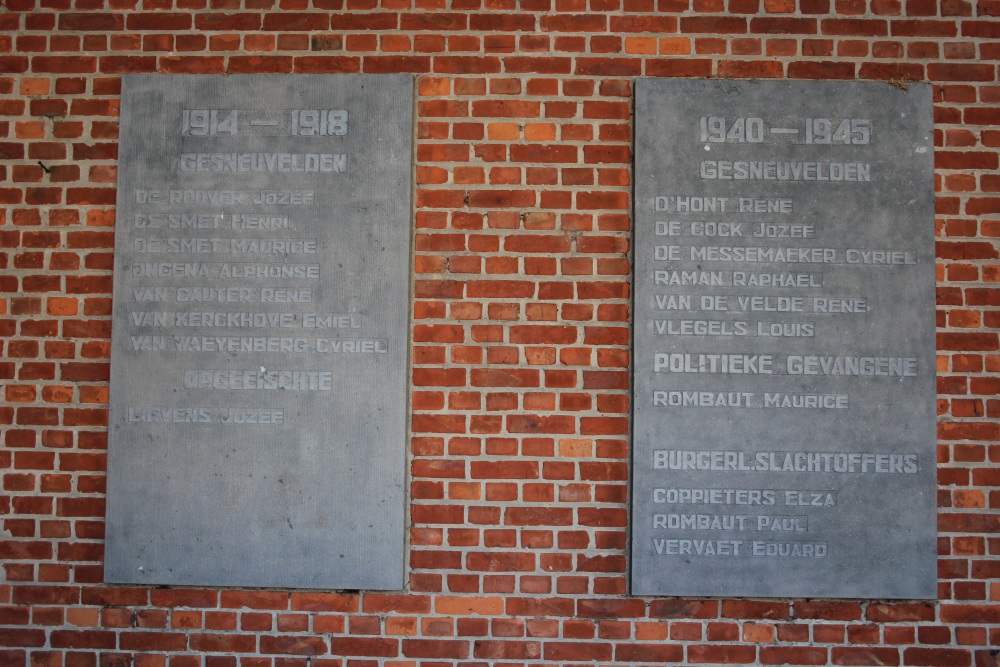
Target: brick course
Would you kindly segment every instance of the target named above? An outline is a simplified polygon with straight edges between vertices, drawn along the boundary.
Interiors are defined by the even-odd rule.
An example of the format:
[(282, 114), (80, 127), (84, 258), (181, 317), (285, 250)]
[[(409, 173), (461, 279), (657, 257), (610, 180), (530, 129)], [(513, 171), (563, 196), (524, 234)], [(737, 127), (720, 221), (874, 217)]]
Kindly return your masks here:
[[(307, 667), (573, 663), (993, 666), (1000, 641), (1000, 399), (1000, 249), (1000, 0), (147, 0), (5, 0), (0, 17), (0, 378), (2, 385), (0, 664), (42, 667)], [(938, 280), (939, 598), (937, 602), (653, 599), (626, 597), (630, 342), (632, 82), (638, 76), (870, 79), (898, 86), (925, 80), (935, 85)], [(120, 74), (147, 73), (414, 73), (417, 87), (411, 401), (409, 579), (401, 593), (253, 591), (116, 587), (102, 585), (104, 492), (111, 281)]]

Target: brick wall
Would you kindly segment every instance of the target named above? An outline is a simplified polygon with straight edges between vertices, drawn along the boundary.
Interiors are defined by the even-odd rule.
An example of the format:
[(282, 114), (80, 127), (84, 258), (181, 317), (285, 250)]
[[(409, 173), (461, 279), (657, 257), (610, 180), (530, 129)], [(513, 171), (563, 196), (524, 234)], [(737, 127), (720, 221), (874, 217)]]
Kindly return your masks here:
[[(1000, 636), (1000, 399), (1000, 289), (1000, 83), (1000, 1), (989, 0), (313, 0), (6, 0), (0, 10), (0, 374), (2, 379), (0, 665), (182, 667), (563, 663), (567, 662), (850, 665), (995, 665)], [(637, 76), (751, 77), (931, 81), (935, 86), (938, 240), (939, 578), (937, 602), (652, 599), (627, 597), (626, 563), (629, 424), (631, 94)], [(412, 72), (417, 76), (409, 581), (402, 593), (255, 591), (102, 586), (105, 447), (119, 74), (127, 73)]]

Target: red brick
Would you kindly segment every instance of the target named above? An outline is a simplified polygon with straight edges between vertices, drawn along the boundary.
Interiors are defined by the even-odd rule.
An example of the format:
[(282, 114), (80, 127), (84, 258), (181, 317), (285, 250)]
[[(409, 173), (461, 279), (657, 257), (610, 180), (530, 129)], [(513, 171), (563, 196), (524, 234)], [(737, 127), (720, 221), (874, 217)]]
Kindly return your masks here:
[(330, 652), (335, 655), (371, 657), (399, 657), (399, 640), (386, 638), (350, 637), (330, 637)]
[(190, 648), (195, 651), (206, 652), (247, 653), (256, 651), (257, 641), (253, 635), (239, 635), (215, 633), (191, 633), (190, 638)]
[(137, 12), (128, 14), (125, 18), (125, 28), (129, 31), (153, 30), (160, 31), (182, 31), (190, 29), (192, 25), (192, 19), (191, 14), (185, 13), (153, 12)]
[(220, 606), (231, 608), (245, 608), (263, 610), (284, 610), (289, 608), (289, 597), (288, 593), (276, 591), (228, 591), (222, 591)]
[(175, 589), (153, 589), (150, 593), (150, 601), (153, 605), (171, 607), (218, 608), (218, 592), (209, 590)]
[(86, 13), (61, 13), (58, 18), (58, 25), (60, 30), (69, 31), (98, 31), (102, 32), (115, 31), (121, 31), (125, 26), (125, 17), (118, 13), (107, 13), (90, 12)]
[(369, 593), (364, 597), (364, 612), (369, 613), (390, 613), (429, 614), (431, 609), (431, 598), (427, 596), (421, 596)]
[(264, 654), (282, 654), (315, 656), (327, 654), (327, 644), (323, 638), (312, 636), (265, 636), (260, 636), (260, 652)]
[(408, 639), (402, 639), (402, 656), (410, 658), (428, 658), (461, 659), (467, 658), (470, 654), (470, 643), (466, 641), (454, 640)]
[[(41, 647), (46, 645), (46, 634), (44, 630), (19, 628), (14, 629), (8, 628), (0, 628), (0, 645), (7, 647)], [(9, 652), (16, 658), (18, 653), (23, 659), (23, 652)], [(26, 663), (22, 662), (10, 662), (11, 665)], [(0, 653), (0, 657), (4, 657), (4, 653)]]
[(794, 78), (831, 79), (855, 79), (855, 67), (853, 63), (804, 62), (796, 61), (788, 64), (788, 76)]
[(516, 415), (507, 416), (507, 429), (513, 433), (573, 433), (575, 418), (564, 416)]
[(356, 612), (359, 607), (358, 597), (353, 595), (330, 593), (318, 593), (292, 592), (290, 609), (294, 610), (318, 612), (322, 611), (335, 612)]
[(1000, 618), (1000, 609), (992, 605), (978, 605), (964, 604), (950, 605), (943, 605), (941, 609), (941, 620), (948, 623), (962, 623), (967, 624), (971, 623), (992, 624), (997, 623)]
[(97, 59), (90, 56), (71, 57), (65, 56), (37, 56), (32, 59), (32, 70), (36, 73), (92, 73), (97, 71)]
[(584, 662), (599, 661), (608, 662), (612, 661), (613, 649), (612, 644), (606, 643), (582, 642), (544, 642), (543, 647), (543, 658), (547, 661)]
[(903, 650), (904, 664), (923, 667), (968, 667), (972, 665), (971, 654), (967, 649), (955, 649), (912, 647)]
[(888, 24), (885, 20), (863, 19), (826, 19), (820, 21), (821, 32), (828, 36), (888, 36)]
[(230, 56), (227, 73), (246, 73), (250, 74), (273, 73), (288, 73), (292, 71), (292, 57), (279, 56)]
[(548, 56), (543, 57), (521, 56), (510, 56), (503, 59), (504, 72), (511, 73), (562, 74), (567, 74), (571, 73), (572, 62), (571, 58)]
[(930, 63), (927, 68), (928, 78), (932, 81), (995, 81), (995, 67), (991, 65), (958, 63)]
[(202, 31), (254, 31), (262, 28), (262, 17), (256, 13), (200, 13), (195, 15), (195, 28)]
[(680, 645), (658, 644), (629, 643), (618, 645), (615, 650), (614, 660), (622, 662), (665, 663), (675, 662), (680, 663), (683, 659), (683, 649)]
[(747, 19), (738, 17), (720, 17), (693, 16), (680, 18), (680, 33), (699, 33), (715, 35), (724, 34), (742, 34), (747, 32)]
[(760, 664), (765, 665), (785, 665), (789, 664), (800, 665), (823, 665), (828, 664), (828, 653), (826, 648), (810, 647), (766, 646), (761, 646), (760, 651)]
[(887, 647), (883, 648), (877, 647), (833, 647), (831, 652), (832, 664), (837, 665), (888, 665), (892, 666), (900, 665), (899, 649)]
[(726, 645), (690, 645), (688, 649), (688, 660), (693, 663), (715, 662), (730, 663), (750, 663), (755, 659), (756, 649), (752, 646)]
[(564, 32), (604, 32), (607, 28), (607, 18), (599, 14), (565, 14), (553, 16), (542, 16), (540, 26), (543, 31)]
[[(474, 657), (478, 658), (498, 660), (527, 659), (538, 659), (541, 655), (541, 646), (539, 642), (531, 641), (511, 641), (476, 641), (474, 647)], [(493, 631), (496, 632), (496, 626)]]
[(124, 632), (119, 639), (118, 647), (127, 651), (183, 651), (187, 646), (187, 638), (183, 633), (153, 632)]
[(367, 73), (395, 73), (404, 72), (425, 73), (430, 71), (431, 58), (420, 56), (366, 56), (363, 60), (363, 71)]
[(76, 649), (80, 648), (103, 649), (113, 649), (117, 647), (117, 638), (114, 632), (90, 630), (83, 631), (67, 630), (56, 630), (51, 633), (50, 643), (53, 648), (69, 648)]

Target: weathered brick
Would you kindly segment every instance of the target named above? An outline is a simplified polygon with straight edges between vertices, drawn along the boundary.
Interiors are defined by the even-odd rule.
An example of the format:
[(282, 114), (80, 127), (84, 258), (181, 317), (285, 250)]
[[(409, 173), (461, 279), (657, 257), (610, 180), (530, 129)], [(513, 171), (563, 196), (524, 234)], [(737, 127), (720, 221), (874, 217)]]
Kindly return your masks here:
[[(398, 0), (147, 0), (143, 3), (54, 0), (8, 0), (0, 17), (0, 203), (0, 349), (3, 353), (3, 489), (5, 587), (0, 585), (0, 663), (98, 667), (136, 662), (136, 667), (298, 666), (309, 658), (318, 667), (384, 660), (620, 663), (972, 665), (990, 658), (987, 647), (1000, 642), (989, 582), (996, 579), (996, 476), (998, 338), (1000, 201), (997, 69), (1000, 6), (994, 1), (862, 0), (503, 0), (406, 3)], [(637, 599), (625, 597), (632, 272), (632, 89), (637, 76), (880, 80), (899, 87), (926, 80), (936, 83), (938, 320), (940, 602), (904, 602)], [(338, 593), (103, 586), (101, 582), (114, 205), (121, 75), (139, 72), (164, 74), (416, 72), (416, 160), (412, 363), (409, 593)]]

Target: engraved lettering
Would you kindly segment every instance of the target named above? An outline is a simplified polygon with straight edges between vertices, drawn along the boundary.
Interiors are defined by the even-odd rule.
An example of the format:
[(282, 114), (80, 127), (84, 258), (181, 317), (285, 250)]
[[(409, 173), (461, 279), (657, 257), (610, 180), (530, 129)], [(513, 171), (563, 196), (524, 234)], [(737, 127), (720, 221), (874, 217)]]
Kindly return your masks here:
[(658, 295), (655, 295), (656, 308), (663, 310), (692, 310), (691, 295)]
[(772, 373), (773, 356), (760, 354), (701, 354), (679, 353), (657, 353), (654, 357), (654, 372), (687, 373), (753, 374), (768, 374)]
[(867, 298), (844, 298), (814, 297), (812, 301), (813, 305), (813, 312), (820, 313), (865, 313), (871, 311)]
[(253, 254), (315, 254), (317, 250), (317, 239), (230, 239), (230, 251), (234, 253)]
[(320, 338), (316, 340), (316, 351), (325, 354), (384, 354), (388, 352), (388, 341), (384, 339), (363, 339)]
[(723, 197), (685, 196), (656, 196), (654, 200), (654, 210), (659, 211), (694, 212), (698, 213), (705, 212), (727, 212), (728, 199)]
[(174, 336), (172, 339), (176, 350), (180, 352), (214, 352), (237, 353), (241, 352), (264, 353), (306, 353), (312, 351), (315, 346), (310, 344), (309, 340), (302, 338), (268, 337), (204, 336)]
[(758, 322), (756, 332), (758, 337), (786, 337), (790, 338), (801, 337), (813, 337), (815, 334), (815, 325), (811, 322)]
[[(837, 259), (837, 250), (830, 248), (803, 248), (777, 246), (771, 247), (725, 246), (691, 246), (689, 260), (694, 261), (708, 261), (762, 263), (835, 263)], [(657, 250), (664, 246), (656, 246)]]
[(664, 555), (726, 556), (738, 556), (743, 540), (700, 540), (678, 539), (657, 539), (653, 541), (657, 554)]
[(751, 541), (751, 552), (753, 556), (787, 558), (825, 558), (828, 553), (828, 546), (826, 542), (785, 542)]
[(168, 190), (168, 202), (173, 205), (197, 205), (210, 204), (214, 206), (246, 205), (249, 200), (247, 193), (234, 190), (204, 190), (184, 189), (182, 190)]
[(331, 391), (333, 387), (333, 373), (328, 371), (308, 370), (282, 370), (278, 371), (240, 370), (185, 370), (183, 374), (183, 388), (188, 389), (294, 391)]
[(210, 409), (204, 408), (179, 408), (157, 407), (129, 407), (127, 417), (129, 422), (185, 423), (208, 423), (212, 421), (212, 414)]
[(741, 223), (721, 222), (692, 222), (690, 225), (690, 235), (695, 236), (724, 237), (744, 237), (744, 227)]
[(151, 302), (166, 301), (170, 300), (171, 292), (170, 288), (160, 287), (151, 288), (147, 287), (134, 287), (132, 289), (134, 300), (144, 302)]
[(222, 214), (197, 213), (191, 214), (182, 213), (174, 214), (142, 213), (137, 212), (134, 217), (134, 227), (141, 229), (191, 229), (195, 230), (208, 229), (215, 229), (220, 227), (222, 220)]
[(290, 288), (262, 288), (260, 291), (260, 301), (263, 303), (307, 303), (313, 300), (312, 290), (307, 288), (300, 289)]
[[(902, 96), (858, 83), (809, 82), (669, 81), (642, 78), (636, 82), (634, 340), (632, 413), (634, 430), (631, 565), (633, 591), (638, 595), (780, 597), (891, 595), (934, 596), (934, 398), (925, 393), (933, 373), (933, 253), (931, 88), (921, 85)], [(889, 531), (896, 516), (906, 518), (906, 536)], [(725, 553), (738, 555), (720, 559), (720, 542), (740, 542)], [(833, 581), (823, 573), (831, 567), (850, 575)]]
[(663, 407), (748, 407), (756, 395), (752, 392), (719, 392), (697, 391), (675, 391), (655, 390), (653, 394), (653, 405)]
[(745, 311), (768, 312), (802, 312), (804, 309), (804, 299), (800, 297), (744, 296), (739, 296), (736, 298), (739, 309)]
[(223, 423), (242, 424), (280, 424), (284, 423), (284, 411), (281, 409), (240, 409), (230, 408), (226, 416), (219, 420)]
[(815, 235), (815, 226), (810, 224), (767, 224), (761, 223), (754, 228), (752, 232), (752, 237), (763, 238), (813, 238)]
[(739, 212), (746, 213), (788, 214), (792, 213), (792, 199), (755, 198), (739, 198)]
[(182, 153), (178, 160), (179, 172), (240, 173), (262, 172), (281, 173), (341, 173), (347, 170), (347, 154), (313, 153)]
[(133, 350), (140, 351), (161, 351), (166, 349), (166, 338), (161, 336), (130, 336)]
[(692, 488), (669, 488), (652, 488), (652, 501), (657, 504), (688, 505), (726, 505), (749, 506), (772, 506), (776, 504), (778, 496), (778, 491), (767, 489), (734, 489), (730, 488), (714, 489)]
[(722, 272), (715, 271), (711, 272), (707, 271), (666, 271), (656, 270), (653, 276), (655, 285), (723, 285), (723, 276)]
[(330, 314), (304, 313), (302, 323), (303, 328), (334, 329), (358, 329), (362, 328), (362, 321), (360, 315), (348, 314), (350, 315)]
[(836, 375), (859, 376), (914, 377), (918, 375), (918, 360), (914, 357), (873, 357), (851, 356), (811, 356), (789, 355), (786, 359), (786, 372), (791, 375)]
[(176, 287), (176, 301), (184, 303), (189, 302), (223, 302), (227, 303), (248, 302), (252, 301), (254, 291), (248, 288), (193, 287)]
[(252, 203), (257, 206), (264, 205), (280, 205), (311, 206), (314, 202), (314, 191), (262, 190), (252, 194)]
[(811, 162), (789, 161), (724, 161), (704, 160), (699, 164), (699, 176), (706, 180), (758, 181), (762, 180), (777, 181), (853, 182), (871, 182), (871, 165), (863, 162)]
[(745, 515), (733, 515), (725, 514), (721, 515), (707, 514), (652, 514), (653, 529), (688, 530), (736, 530), (741, 531), (752, 528), (754, 517)]
[(808, 491), (793, 490), (784, 492), (785, 506), (814, 507), (827, 507), (836, 506), (836, 493), (829, 491)]
[(750, 324), (745, 321), (705, 320), (653, 320), (652, 322), (655, 333), (659, 335), (704, 336), (746, 336), (750, 334)]
[(246, 214), (233, 214), (230, 219), (230, 224), (232, 229), (254, 230), (259, 229), (273, 230), (289, 228), (289, 220), (288, 216)]
[(133, 277), (148, 277), (155, 278), (182, 277), (187, 278), (210, 277), (208, 265), (200, 263), (133, 263), (130, 268), (130, 272)]
[(320, 266), (316, 264), (264, 264), (242, 263), (226, 263), (221, 265), (218, 276), (224, 278), (251, 278), (264, 279), (285, 278), (318, 279), (320, 275)]
[(916, 253), (912, 251), (896, 250), (882, 250), (860, 249), (850, 248), (845, 251), (845, 261), (849, 264), (886, 265), (914, 265), (917, 263), (916, 258)]
[(821, 409), (845, 409), (849, 408), (848, 395), (844, 394), (829, 394), (825, 395), (815, 394), (790, 394), (774, 392), (764, 393), (764, 407), (769, 408)]
[(733, 271), (732, 276), (732, 285), (737, 286), (759, 287), (816, 288), (823, 287), (823, 275), (815, 273), (754, 273), (739, 271)]
[(761, 515), (756, 517), (757, 531), (801, 532), (807, 532), (807, 517), (803, 516), (779, 516)]
[[(867, 452), (772, 451), (761, 451), (658, 449), (653, 451), (652, 464), (654, 470), (680, 470), (758, 472), (872, 474), (915, 474), (919, 468), (917, 454), (894, 454)], [(717, 393), (717, 400), (744, 404), (753, 398), (753, 394), (746, 395)], [(703, 397), (711, 405), (710, 395)]]

